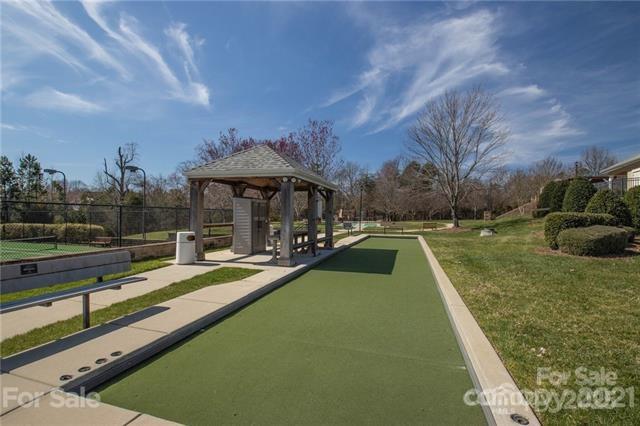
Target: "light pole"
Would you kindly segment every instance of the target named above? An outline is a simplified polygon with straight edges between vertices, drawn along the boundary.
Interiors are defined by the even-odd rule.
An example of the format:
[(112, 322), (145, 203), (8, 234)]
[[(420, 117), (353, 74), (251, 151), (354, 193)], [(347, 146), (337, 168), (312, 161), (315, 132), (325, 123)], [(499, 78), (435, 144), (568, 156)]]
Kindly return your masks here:
[(364, 186), (364, 182), (361, 182), (360, 185), (360, 214), (359, 227), (359, 231), (362, 232), (363, 209), (363, 196)]
[(58, 173), (62, 174), (63, 178), (63, 202), (66, 203), (66, 190), (67, 186), (66, 181), (66, 174), (61, 171), (54, 169), (44, 169), (43, 172), (48, 174), (52, 177), (54, 174)]
[(146, 241), (145, 215), (146, 199), (146, 174), (145, 170), (137, 166), (130, 165), (125, 167), (125, 169), (134, 173), (141, 171), (143, 174), (143, 188), (142, 211), (142, 225), (143, 241), (147, 242)]

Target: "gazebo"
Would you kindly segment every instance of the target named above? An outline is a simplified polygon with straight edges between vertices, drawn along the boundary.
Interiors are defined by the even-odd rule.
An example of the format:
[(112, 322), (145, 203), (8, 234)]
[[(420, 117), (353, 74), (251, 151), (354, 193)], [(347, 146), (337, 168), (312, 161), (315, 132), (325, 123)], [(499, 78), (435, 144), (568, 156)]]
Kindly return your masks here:
[[(243, 197), (247, 189), (253, 189), (259, 192), (262, 199), (269, 201), (279, 192), (281, 206), (280, 253), (277, 264), (284, 266), (294, 265), (293, 255), (294, 251), (294, 191), (307, 191), (308, 209), (307, 237), (313, 251), (317, 250), (319, 242), (324, 242), (324, 248), (333, 248), (333, 206), (334, 194), (337, 189), (335, 185), (302, 165), (285, 154), (279, 153), (266, 145), (260, 145), (197, 167), (185, 173), (190, 185), (190, 230), (195, 233), (196, 255), (197, 260), (204, 260), (203, 224), (204, 192), (208, 185), (213, 182), (231, 186), (234, 197)], [(318, 194), (324, 198), (325, 237), (319, 240), (317, 229), (317, 212)], [(265, 217), (269, 220), (268, 209)]]

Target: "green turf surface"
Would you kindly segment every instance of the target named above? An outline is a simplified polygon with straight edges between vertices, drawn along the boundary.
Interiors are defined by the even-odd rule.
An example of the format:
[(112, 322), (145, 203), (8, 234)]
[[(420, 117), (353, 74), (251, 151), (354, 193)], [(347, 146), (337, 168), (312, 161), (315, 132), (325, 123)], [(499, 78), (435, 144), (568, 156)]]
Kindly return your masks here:
[(416, 240), (372, 238), (338, 255), (227, 319), (98, 389), (102, 401), (186, 424), (336, 424), (485, 424), (481, 408), (464, 406), (463, 395), (472, 385), (428, 265)]
[(73, 253), (86, 252), (100, 250), (100, 248), (86, 245), (71, 244), (57, 243), (57, 248), (51, 243), (32, 243), (21, 241), (0, 241), (0, 260), (12, 260), (42, 257), (54, 256)]

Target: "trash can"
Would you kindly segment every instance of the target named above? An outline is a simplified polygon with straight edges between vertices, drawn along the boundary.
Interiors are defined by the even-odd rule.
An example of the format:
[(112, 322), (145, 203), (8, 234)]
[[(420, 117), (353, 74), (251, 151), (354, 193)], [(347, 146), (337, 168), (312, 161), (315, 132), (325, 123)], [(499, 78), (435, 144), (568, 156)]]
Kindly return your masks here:
[(178, 232), (176, 240), (176, 264), (194, 264), (196, 256), (195, 249), (195, 232)]

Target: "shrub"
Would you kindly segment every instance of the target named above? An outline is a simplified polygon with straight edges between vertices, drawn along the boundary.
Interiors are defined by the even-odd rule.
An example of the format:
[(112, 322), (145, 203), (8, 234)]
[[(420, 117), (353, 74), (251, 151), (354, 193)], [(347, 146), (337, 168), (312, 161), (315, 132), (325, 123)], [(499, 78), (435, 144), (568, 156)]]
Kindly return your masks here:
[(539, 209), (534, 209), (532, 212), (532, 217), (535, 218), (542, 218), (546, 216), (546, 215), (550, 213), (550, 209), (548, 208), (537, 208)]
[(567, 229), (587, 227), (595, 225), (599, 225), (614, 226), (618, 224), (617, 220), (614, 216), (607, 214), (583, 213), (573, 213), (555, 212), (546, 216), (544, 228), (544, 232), (545, 240), (552, 249), (558, 249), (557, 237), (560, 232)]
[[(36, 237), (43, 236), (56, 236), (59, 242), (65, 242), (65, 224), (20, 223), (7, 223), (2, 225), (2, 239), (15, 239)], [(66, 227), (66, 242), (71, 243), (86, 243), (92, 238), (105, 235), (105, 231), (103, 227), (98, 225), (91, 225), (91, 229), (87, 224), (69, 223)]]
[(539, 200), (539, 208), (548, 208), (550, 212), (561, 211), (566, 190), (570, 181), (564, 180), (562, 181), (552, 181), (548, 183), (545, 186), (542, 191)]
[(563, 200), (562, 211), (567, 212), (584, 212), (589, 201), (596, 192), (595, 188), (586, 178), (575, 178), (569, 183)]
[(605, 189), (597, 192), (590, 200), (585, 210), (586, 213), (605, 213), (610, 214), (618, 219), (619, 223), (623, 225), (631, 225), (631, 217), (629, 209), (621, 197), (611, 190)]
[(628, 239), (627, 232), (622, 228), (607, 226), (598, 225), (589, 227), (563, 230), (558, 236), (558, 243), (561, 251), (569, 254), (583, 256), (597, 256), (623, 253), (626, 247)]
[(632, 226), (636, 228), (636, 230), (640, 231), (640, 186), (636, 186), (631, 188), (625, 193), (624, 200), (630, 212), (631, 218), (631, 222)]
[(636, 229), (632, 227), (626, 226), (622, 226), (621, 228), (625, 230), (626, 233), (627, 231), (628, 239), (629, 243), (632, 243), (634, 241), (636, 234)]
[(549, 181), (543, 188), (540, 194), (538, 205), (539, 208), (550, 208), (551, 204), (551, 200), (552, 194), (559, 183), (555, 181)]

